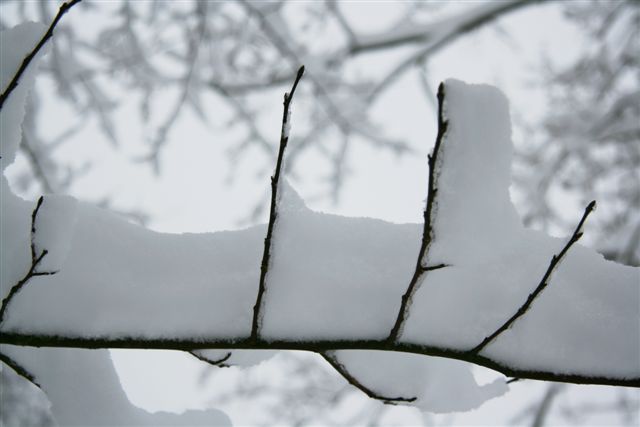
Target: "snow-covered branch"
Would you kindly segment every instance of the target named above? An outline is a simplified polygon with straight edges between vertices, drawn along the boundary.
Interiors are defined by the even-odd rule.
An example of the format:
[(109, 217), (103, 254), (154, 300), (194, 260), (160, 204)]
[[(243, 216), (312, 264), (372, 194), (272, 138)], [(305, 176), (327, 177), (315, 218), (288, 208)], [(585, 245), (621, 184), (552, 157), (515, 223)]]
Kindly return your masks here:
[(53, 35), (55, 29), (58, 23), (67, 11), (82, 0), (72, 0), (62, 4), (59, 9), (59, 11), (47, 30), (38, 43), (23, 60), (20, 66), (9, 83), (4, 89), (0, 95), (0, 110), (4, 105), (6, 100), (19, 84), (21, 78), (33, 60), (47, 42)]
[[(510, 377), (567, 382), (640, 387), (640, 270), (606, 261), (595, 252), (577, 244), (594, 204), (590, 204), (567, 242), (524, 228), (510, 200), (511, 132), (507, 99), (495, 88), (447, 80), (438, 90), (439, 116), (435, 148), (428, 160), (429, 174), (423, 224), (394, 224), (368, 218), (351, 218), (311, 211), (285, 178), (284, 154), (289, 138), (291, 100), (305, 69), (300, 67), (290, 93), (285, 94), (279, 151), (271, 184), (271, 210), (268, 224), (239, 231), (180, 235), (159, 233), (131, 224), (110, 212), (64, 197), (40, 198), (35, 206), (13, 194), (6, 179), (2, 177), (0, 217), (2, 231), (0, 288), (5, 296), (0, 313), (0, 343), (7, 363), (18, 368), (32, 347), (115, 348), (171, 349), (187, 351), (211, 364), (224, 367), (233, 356), (229, 349), (304, 350), (321, 354), (348, 381), (372, 397), (391, 403), (411, 403), (423, 409), (445, 411), (469, 409), (508, 390), (504, 378), (480, 387), (462, 361), (492, 368)], [(14, 158), (19, 146), (25, 92), (9, 99), (0, 111), (2, 123), (2, 171)], [(465, 398), (453, 403), (438, 400), (434, 384), (424, 379), (434, 377), (466, 392)], [(8, 81), (21, 48), (2, 50), (2, 83)], [(211, 348), (226, 351), (219, 359), (201, 352)], [(33, 34), (33, 26), (22, 26), (13, 34)], [(25, 363), (27, 374), (37, 364)], [(554, 286), (547, 286), (552, 272)]]
[(280, 180), (280, 176), (284, 159), (285, 150), (289, 139), (291, 109), (291, 103), (299, 82), (304, 72), (304, 66), (300, 66), (297, 75), (290, 92), (284, 94), (284, 106), (278, 155), (274, 174), (271, 178), (271, 197), (269, 221), (267, 227), (267, 233), (264, 242), (264, 247), (260, 270), (261, 268), (259, 287), (255, 304), (253, 308), (253, 315), (251, 333), (251, 339), (257, 340), (260, 334), (261, 319), (262, 315), (263, 297), (266, 290), (266, 281), (270, 263), (271, 243), (277, 219), (278, 188)]
[(396, 321), (387, 339), (391, 343), (396, 342), (404, 324), (405, 320), (408, 315), (412, 298), (427, 272), (443, 268), (449, 266), (446, 264), (441, 264), (430, 266), (426, 264), (428, 257), (428, 251), (430, 243), (434, 239), (433, 220), (435, 213), (435, 209), (437, 193), (437, 180), (439, 163), (438, 162), (438, 154), (447, 129), (448, 123), (444, 116), (444, 84), (440, 84), (437, 95), (438, 103), (438, 131), (434, 147), (433, 152), (428, 159), (429, 173), (426, 205), (423, 216), (424, 222), (422, 240), (415, 270), (407, 290), (403, 295), (401, 300), (401, 304)]

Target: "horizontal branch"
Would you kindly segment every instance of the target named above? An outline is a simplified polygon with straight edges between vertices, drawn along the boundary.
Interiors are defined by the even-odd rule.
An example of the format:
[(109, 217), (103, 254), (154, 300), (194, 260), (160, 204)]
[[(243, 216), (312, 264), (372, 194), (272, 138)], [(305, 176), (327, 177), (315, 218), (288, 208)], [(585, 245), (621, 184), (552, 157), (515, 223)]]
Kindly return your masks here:
[(225, 349), (288, 350), (309, 351), (319, 353), (336, 350), (373, 350), (402, 352), (454, 359), (464, 361), (495, 370), (509, 377), (580, 384), (592, 384), (633, 387), (640, 387), (640, 376), (622, 378), (574, 373), (563, 373), (514, 367), (473, 352), (435, 346), (398, 342), (390, 344), (386, 339), (334, 340), (267, 340), (259, 337), (255, 340), (246, 337), (238, 338), (215, 338), (182, 339), (160, 338), (121, 337), (80, 337), (22, 333), (18, 332), (2, 332), (0, 336), (0, 344), (5, 344), (35, 347), (56, 347), (97, 349), (104, 348), (149, 349), (191, 351), (206, 349)]

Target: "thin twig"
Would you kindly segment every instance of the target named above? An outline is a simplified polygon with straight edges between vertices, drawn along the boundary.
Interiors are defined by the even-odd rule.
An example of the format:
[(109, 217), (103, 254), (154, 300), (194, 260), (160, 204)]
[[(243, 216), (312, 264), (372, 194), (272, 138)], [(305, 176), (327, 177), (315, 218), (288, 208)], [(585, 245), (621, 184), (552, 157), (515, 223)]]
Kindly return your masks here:
[(213, 366), (223, 368), (230, 367), (231, 365), (224, 363), (232, 356), (232, 352), (227, 352), (226, 355), (221, 358), (216, 360), (210, 359), (204, 356), (197, 350), (193, 351), (189, 351), (189, 353), (198, 359)]
[(273, 231), (277, 216), (276, 206), (277, 202), (277, 193), (280, 174), (283, 162), (284, 153), (289, 137), (289, 129), (290, 105), (297, 86), (304, 72), (304, 66), (300, 66), (290, 93), (285, 93), (280, 142), (278, 156), (274, 174), (271, 178), (271, 197), (270, 214), (267, 232), (264, 242), (264, 248), (261, 266), (261, 272), (258, 292), (256, 302), (253, 309), (253, 315), (251, 335), (251, 340), (256, 341), (258, 338), (261, 320), (261, 311), (264, 293), (266, 289), (266, 278), (269, 267), (271, 242)]
[(0, 96), (0, 109), (2, 109), (4, 103), (9, 96), (17, 87), (22, 76), (31, 62), (45, 44), (53, 35), (54, 30), (61, 18), (69, 9), (82, 0), (72, 0), (62, 4), (59, 9), (57, 14), (46, 32), (38, 43), (34, 48), (23, 60), (20, 67), (13, 77), (6, 89)]
[(369, 397), (373, 399), (379, 400), (386, 404), (396, 405), (397, 403), (406, 402), (412, 402), (416, 400), (416, 397), (407, 398), (403, 397), (386, 397), (379, 394), (365, 386), (347, 370), (345, 366), (339, 362), (337, 358), (331, 352), (324, 352), (319, 354), (341, 375), (352, 385), (362, 391)]
[(423, 264), (428, 253), (429, 247), (434, 238), (433, 222), (434, 218), (434, 214), (433, 207), (436, 202), (437, 192), (437, 174), (436, 167), (441, 144), (448, 126), (448, 121), (444, 119), (443, 108), (445, 92), (444, 84), (440, 83), (437, 96), (438, 102), (438, 131), (433, 153), (428, 157), (429, 173), (427, 198), (426, 207), (424, 211), (424, 224), (422, 241), (416, 264), (416, 268), (408, 287), (401, 300), (401, 305), (394, 325), (387, 339), (390, 344), (396, 342), (400, 334), (408, 313), (412, 298), (419, 284), (423, 279), (426, 272), (446, 267), (446, 264), (441, 264), (434, 266), (424, 266)]
[(595, 200), (588, 204), (580, 221), (570, 238), (559, 254), (553, 256), (549, 266), (535, 290), (530, 294), (522, 306), (501, 326), (488, 336), (477, 346), (470, 350), (471, 353), (478, 353), (512, 325), (516, 320), (525, 315), (534, 301), (538, 296), (547, 286), (552, 273), (562, 260), (568, 251), (583, 235), (582, 228), (588, 216), (596, 207)]
[(38, 200), (35, 208), (32, 213), (32, 217), (30, 237), (31, 266), (25, 275), (12, 287), (7, 295), (2, 301), (0, 309), (0, 325), (4, 320), (5, 313), (10, 303), (13, 299), (29, 281), (33, 277), (51, 275), (58, 273), (55, 271), (37, 271), (37, 267), (46, 256), (48, 254), (48, 250), (44, 249), (38, 254), (35, 242), (36, 226), (35, 226), (38, 213), (45, 197), (41, 196)]
[(19, 375), (27, 380), (39, 388), (42, 388), (40, 384), (36, 381), (35, 376), (28, 371), (19, 364), (14, 360), (3, 353), (0, 353), (0, 361), (15, 371)]

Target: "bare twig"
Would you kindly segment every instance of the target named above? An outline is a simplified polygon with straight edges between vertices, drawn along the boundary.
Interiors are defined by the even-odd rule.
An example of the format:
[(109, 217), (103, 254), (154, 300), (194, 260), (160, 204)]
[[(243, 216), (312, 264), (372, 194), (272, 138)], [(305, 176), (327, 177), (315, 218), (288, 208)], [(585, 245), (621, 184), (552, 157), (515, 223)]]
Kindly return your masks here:
[(538, 296), (547, 286), (551, 275), (555, 269), (557, 267), (573, 244), (577, 242), (583, 235), (582, 228), (588, 216), (596, 208), (596, 202), (593, 201), (588, 204), (580, 221), (570, 238), (559, 254), (553, 256), (549, 266), (535, 290), (530, 294), (522, 306), (501, 326), (483, 340), (480, 344), (469, 351), (473, 353), (478, 353), (512, 325), (516, 320), (525, 315), (534, 301)]
[(335, 355), (330, 352), (324, 352), (319, 354), (341, 375), (352, 385), (362, 391), (369, 397), (373, 399), (379, 400), (386, 404), (394, 405), (398, 403), (407, 402), (405, 403), (416, 401), (416, 397), (407, 398), (403, 397), (386, 397), (379, 394), (365, 386), (347, 370), (345, 366), (339, 362)]
[(231, 365), (224, 363), (232, 356), (232, 352), (228, 352), (221, 358), (216, 360), (210, 359), (204, 356), (197, 350), (193, 351), (189, 351), (189, 353), (198, 359), (213, 366), (223, 368), (230, 367)]
[(41, 196), (38, 200), (35, 208), (32, 213), (32, 217), (30, 241), (31, 265), (27, 272), (10, 290), (6, 297), (2, 301), (0, 309), (0, 325), (4, 320), (5, 313), (10, 303), (18, 292), (19, 293), (26, 283), (28, 283), (31, 278), (38, 276), (43, 276), (56, 274), (56, 271), (37, 271), (37, 267), (46, 256), (48, 254), (48, 250), (44, 249), (38, 253), (35, 242), (36, 229), (35, 225), (38, 213), (45, 197)]
[(448, 126), (448, 121), (445, 120), (443, 112), (445, 92), (445, 88), (443, 82), (439, 86), (437, 95), (438, 103), (438, 132), (433, 152), (428, 158), (429, 171), (427, 200), (424, 212), (424, 224), (422, 241), (416, 264), (414, 273), (408, 287), (401, 300), (401, 305), (394, 325), (387, 339), (390, 344), (396, 342), (400, 334), (409, 310), (412, 298), (419, 284), (423, 279), (426, 272), (446, 267), (448, 265), (442, 264), (431, 266), (424, 266), (423, 263), (428, 253), (429, 247), (434, 237), (433, 223), (434, 215), (433, 207), (436, 202), (437, 192), (437, 174), (436, 167), (441, 144)]
[(27, 380), (39, 388), (42, 386), (36, 381), (35, 376), (28, 371), (24, 368), (18, 363), (14, 360), (3, 353), (0, 352), (0, 361), (15, 371), (19, 375)]
[(280, 142), (277, 162), (274, 174), (271, 178), (271, 197), (270, 214), (267, 232), (264, 242), (264, 248), (261, 266), (261, 271), (259, 287), (256, 302), (253, 309), (253, 316), (251, 334), (250, 338), (254, 341), (258, 339), (261, 320), (261, 311), (264, 293), (266, 289), (266, 278), (269, 268), (271, 241), (277, 216), (276, 206), (277, 202), (277, 194), (279, 179), (283, 161), (284, 153), (289, 137), (289, 127), (290, 107), (292, 99), (298, 84), (304, 72), (304, 65), (299, 69), (290, 93), (285, 93)]
[(18, 70), (13, 77), (6, 89), (0, 96), (0, 109), (2, 109), (4, 103), (9, 96), (17, 87), (22, 76), (31, 62), (45, 44), (53, 35), (54, 30), (63, 15), (72, 7), (82, 0), (72, 0), (62, 4), (59, 9), (58, 13), (41, 39), (31, 52), (24, 58)]

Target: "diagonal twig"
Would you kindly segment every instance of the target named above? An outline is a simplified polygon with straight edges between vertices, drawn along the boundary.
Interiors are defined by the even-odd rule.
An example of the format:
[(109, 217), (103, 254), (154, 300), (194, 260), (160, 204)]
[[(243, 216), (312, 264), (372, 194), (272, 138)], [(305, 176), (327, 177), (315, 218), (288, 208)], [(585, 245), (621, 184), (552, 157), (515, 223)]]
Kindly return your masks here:
[(270, 213), (267, 232), (264, 242), (264, 248), (261, 266), (261, 272), (258, 292), (256, 302), (253, 309), (253, 317), (250, 339), (257, 342), (261, 321), (261, 310), (263, 302), (263, 298), (266, 288), (266, 278), (269, 267), (271, 243), (272, 236), (277, 216), (276, 208), (278, 184), (283, 161), (284, 153), (289, 138), (290, 118), (290, 107), (292, 99), (298, 84), (304, 72), (304, 66), (300, 66), (290, 93), (285, 93), (280, 142), (278, 156), (274, 174), (271, 178), (271, 196)]
[(36, 380), (34, 375), (24, 368), (18, 363), (14, 360), (3, 353), (0, 352), (0, 361), (15, 371), (19, 375), (27, 380), (39, 388), (42, 388), (40, 384)]
[(38, 213), (44, 200), (42, 195), (38, 200), (35, 208), (32, 213), (32, 217), (30, 237), (31, 266), (25, 275), (12, 287), (7, 295), (2, 301), (0, 308), (0, 324), (3, 322), (6, 310), (13, 299), (29, 281), (32, 277), (51, 275), (58, 273), (55, 271), (38, 271), (37, 268), (41, 261), (45, 258), (48, 253), (47, 248), (38, 253), (35, 242), (36, 226), (35, 226)]
[(53, 35), (54, 30), (61, 18), (69, 9), (82, 0), (71, 0), (71, 1), (63, 3), (60, 7), (58, 12), (48, 29), (35, 47), (23, 60), (18, 70), (14, 75), (8, 86), (0, 95), (0, 109), (2, 109), (4, 103), (9, 96), (17, 87), (22, 76), (31, 62), (45, 44)]
[(416, 397), (407, 398), (403, 397), (386, 397), (379, 394), (365, 386), (347, 370), (345, 366), (341, 364), (332, 352), (323, 352), (319, 354), (341, 375), (353, 386), (365, 393), (370, 398), (381, 401), (386, 404), (394, 405), (398, 403), (408, 402), (412, 402), (416, 400)]
[(595, 209), (596, 205), (595, 200), (588, 204), (580, 221), (570, 238), (561, 251), (552, 257), (550, 264), (537, 287), (527, 298), (523, 305), (501, 326), (474, 348), (469, 351), (472, 353), (478, 353), (512, 325), (516, 320), (525, 315), (538, 295), (548, 286), (550, 277), (553, 272), (569, 250), (583, 235), (582, 228), (589, 214)]
[(437, 174), (436, 167), (440, 150), (441, 144), (448, 127), (448, 121), (444, 119), (443, 107), (445, 94), (445, 88), (443, 82), (439, 86), (437, 95), (438, 103), (438, 131), (434, 148), (432, 154), (428, 156), (429, 173), (427, 198), (426, 207), (424, 211), (424, 224), (422, 241), (414, 273), (408, 287), (401, 300), (401, 305), (394, 325), (387, 339), (390, 344), (396, 342), (407, 317), (412, 298), (419, 284), (423, 279), (425, 272), (447, 267), (446, 263), (433, 266), (424, 266), (423, 263), (428, 253), (429, 247), (434, 238), (433, 222), (435, 214), (433, 209), (436, 202), (437, 192)]

